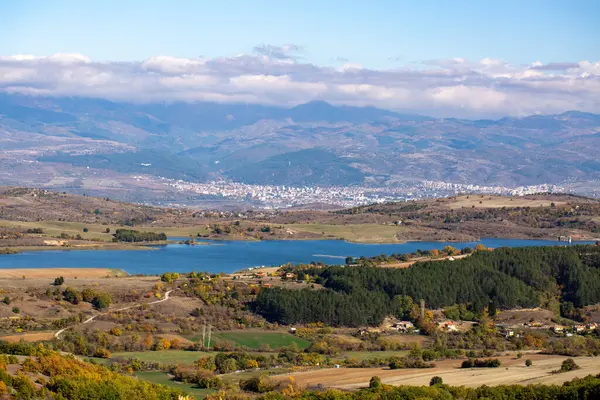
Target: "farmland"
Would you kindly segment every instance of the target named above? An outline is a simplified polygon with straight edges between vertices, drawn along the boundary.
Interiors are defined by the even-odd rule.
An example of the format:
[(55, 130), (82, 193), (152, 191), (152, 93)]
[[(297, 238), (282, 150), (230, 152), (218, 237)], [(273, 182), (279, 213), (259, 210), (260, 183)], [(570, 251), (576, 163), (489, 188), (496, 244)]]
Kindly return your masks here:
[[(214, 332), (211, 339), (211, 345), (215, 345), (218, 341), (229, 341), (234, 343), (235, 345), (245, 347), (249, 349), (256, 350), (266, 346), (270, 349), (275, 350), (292, 345), (296, 345), (299, 349), (304, 350), (310, 345), (310, 341), (285, 333), (273, 333), (261, 331), (240, 331), (236, 332)], [(202, 335), (197, 335), (189, 339), (197, 341), (202, 341)]]
[(200, 389), (195, 386), (197, 385), (183, 383), (174, 381), (165, 373), (158, 371), (140, 371), (134, 375), (139, 379), (144, 380), (152, 383), (159, 384), (172, 388), (182, 390), (198, 399), (202, 399), (208, 394), (213, 392), (213, 390), (207, 389)]
[(433, 376), (441, 376), (444, 383), (454, 386), (462, 386), (477, 387), (485, 384), (490, 386), (514, 384), (560, 384), (578, 377), (582, 377), (596, 373), (600, 370), (600, 357), (582, 357), (574, 359), (582, 369), (560, 374), (552, 374), (551, 372), (560, 368), (561, 363), (567, 357), (557, 356), (533, 355), (528, 356), (534, 364), (530, 367), (526, 367), (523, 359), (519, 359), (509, 356), (500, 357), (502, 364), (501, 368), (460, 369), (461, 360), (448, 360), (436, 362), (436, 368), (424, 369), (408, 369), (398, 370), (366, 368), (347, 368), (314, 370), (275, 377), (280, 381), (284, 381), (292, 375), (298, 384), (308, 387), (320, 385), (327, 387), (353, 390), (368, 386), (370, 378), (375, 375), (379, 376), (384, 383), (395, 385), (428, 385)]

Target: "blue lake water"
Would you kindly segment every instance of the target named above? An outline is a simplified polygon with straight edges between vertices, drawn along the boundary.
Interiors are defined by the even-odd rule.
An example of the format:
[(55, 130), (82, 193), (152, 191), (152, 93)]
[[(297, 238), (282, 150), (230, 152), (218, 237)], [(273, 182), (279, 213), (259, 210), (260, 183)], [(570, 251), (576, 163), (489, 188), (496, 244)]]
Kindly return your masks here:
[[(289, 262), (296, 263), (308, 263), (312, 261), (319, 261), (330, 264), (343, 264), (345, 257), (374, 256), (382, 254), (403, 253), (413, 252), (417, 250), (441, 249), (448, 244), (457, 248), (473, 247), (480, 242), (487, 247), (496, 248), (504, 246), (513, 247), (534, 246), (567, 245), (558, 241), (507, 239), (483, 239), (479, 242), (410, 242), (399, 244), (359, 244), (336, 240), (304, 241), (268, 241), (256, 242), (234, 241), (220, 241), (205, 245), (190, 246), (179, 244), (171, 244), (157, 247), (151, 250), (67, 250), (26, 252), (18, 254), (0, 255), (0, 270), (8, 268), (51, 268), (60, 267), (83, 268), (119, 268), (131, 274), (158, 274), (168, 271), (184, 272), (195, 271), (223, 272), (230, 273), (247, 267), (279, 265)], [(581, 244), (594, 242), (576, 242)]]

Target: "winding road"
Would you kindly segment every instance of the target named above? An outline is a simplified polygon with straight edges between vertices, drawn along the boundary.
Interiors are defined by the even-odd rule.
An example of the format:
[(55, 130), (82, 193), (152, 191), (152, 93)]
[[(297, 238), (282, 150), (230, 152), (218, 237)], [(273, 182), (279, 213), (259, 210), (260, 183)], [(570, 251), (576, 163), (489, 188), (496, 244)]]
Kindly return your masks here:
[[(146, 303), (140, 303), (121, 308), (115, 310), (111, 310), (106, 312), (95, 315), (89, 318), (81, 323), (82, 324), (86, 324), (92, 322), (97, 317), (111, 313), (116, 312), (128, 310), (133, 308), (140, 307), (144, 305), (151, 305), (164, 302), (168, 300), (172, 290), (168, 290), (170, 291), (165, 292), (165, 295), (163, 299), (158, 300)], [(56, 339), (60, 340), (60, 336), (65, 330), (71, 329), (80, 324), (75, 325), (71, 326), (58, 330), (54, 335)]]

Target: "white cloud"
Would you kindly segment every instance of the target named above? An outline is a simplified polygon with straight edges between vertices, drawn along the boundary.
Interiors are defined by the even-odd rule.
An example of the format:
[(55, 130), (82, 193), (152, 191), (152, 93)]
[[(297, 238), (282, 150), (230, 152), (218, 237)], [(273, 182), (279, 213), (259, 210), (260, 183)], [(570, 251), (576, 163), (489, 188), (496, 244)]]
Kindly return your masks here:
[(600, 61), (563, 62), (544, 64), (537, 62), (530, 65), (512, 65), (500, 60), (489, 58), (472, 61), (461, 58), (428, 61), (421, 64), (386, 70), (372, 70), (357, 64), (347, 63), (339, 68), (323, 67), (301, 61), (293, 55), (303, 50), (295, 45), (274, 46), (264, 45), (255, 47), (254, 53), (221, 58), (182, 58), (167, 56), (155, 56), (141, 62), (95, 62), (82, 54), (58, 54), (45, 57), (26, 55), (0, 56), (0, 91), (36, 95), (96, 97), (119, 101), (147, 102), (162, 101), (198, 101), (243, 102), (290, 106), (316, 99), (330, 101), (336, 104), (368, 105), (437, 116), (484, 117), (538, 113), (557, 113), (576, 108), (584, 111), (600, 113)]

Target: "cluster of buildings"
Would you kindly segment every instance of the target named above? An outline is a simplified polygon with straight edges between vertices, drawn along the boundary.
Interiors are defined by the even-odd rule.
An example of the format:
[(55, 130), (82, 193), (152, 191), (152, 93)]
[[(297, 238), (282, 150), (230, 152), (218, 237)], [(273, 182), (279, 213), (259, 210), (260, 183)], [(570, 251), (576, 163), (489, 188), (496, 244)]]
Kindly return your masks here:
[(598, 329), (598, 323), (588, 323), (586, 324), (576, 324), (572, 326), (555, 325), (550, 328), (552, 331), (558, 334), (564, 334), (568, 336), (573, 333), (580, 334), (594, 331)]
[(260, 185), (242, 183), (230, 181), (216, 181), (204, 183), (198, 183), (162, 178), (163, 183), (179, 192), (193, 194), (197, 196), (221, 197), (235, 201), (253, 203), (265, 208), (286, 208), (310, 204), (325, 204), (343, 207), (353, 207), (362, 205), (436, 197), (452, 196), (462, 193), (474, 193), (518, 196), (543, 192), (565, 192), (564, 188), (549, 184), (511, 188), (500, 186), (487, 186), (430, 181), (399, 183), (393, 186), (330, 186), (326, 187), (316, 186)]

